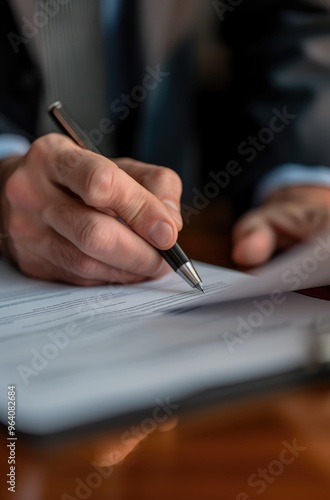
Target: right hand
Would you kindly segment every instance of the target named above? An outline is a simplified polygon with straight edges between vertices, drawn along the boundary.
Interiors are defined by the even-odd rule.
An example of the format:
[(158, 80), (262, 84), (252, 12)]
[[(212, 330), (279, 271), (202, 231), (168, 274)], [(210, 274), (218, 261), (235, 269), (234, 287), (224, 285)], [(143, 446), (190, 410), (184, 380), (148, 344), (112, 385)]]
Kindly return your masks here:
[(174, 245), (182, 225), (180, 211), (181, 181), (175, 172), (167, 168), (147, 164), (126, 158), (113, 161), (79, 147), (66, 137), (58, 134), (50, 134), (35, 141), (26, 155), (7, 158), (0, 163), (0, 233), (8, 236), (0, 240), (5, 255), (14, 262), (26, 274), (32, 277), (81, 285), (136, 282), (149, 278), (160, 277), (171, 269), (153, 246), (162, 249), (168, 249)]

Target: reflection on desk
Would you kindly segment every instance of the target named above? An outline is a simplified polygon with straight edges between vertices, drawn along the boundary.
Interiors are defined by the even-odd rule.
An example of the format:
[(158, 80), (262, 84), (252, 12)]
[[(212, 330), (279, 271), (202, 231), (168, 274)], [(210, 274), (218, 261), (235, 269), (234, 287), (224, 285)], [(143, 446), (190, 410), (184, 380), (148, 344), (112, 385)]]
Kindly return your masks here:
[[(259, 498), (271, 500), (299, 498), (299, 500), (328, 500), (330, 484), (330, 383), (323, 382), (298, 389), (277, 391), (266, 396), (251, 398), (219, 407), (215, 406), (180, 418), (170, 418), (163, 424), (152, 425), (152, 418), (145, 419), (113, 433), (109, 431), (91, 437), (87, 436), (45, 447), (20, 440), (17, 445), (17, 498), (42, 500), (95, 498), (99, 500), (173, 499), (192, 498), (245, 500)], [(3, 444), (1, 450), (1, 471), (6, 470), (5, 457), (7, 453)], [(8, 492), (2, 498), (13, 498)]]

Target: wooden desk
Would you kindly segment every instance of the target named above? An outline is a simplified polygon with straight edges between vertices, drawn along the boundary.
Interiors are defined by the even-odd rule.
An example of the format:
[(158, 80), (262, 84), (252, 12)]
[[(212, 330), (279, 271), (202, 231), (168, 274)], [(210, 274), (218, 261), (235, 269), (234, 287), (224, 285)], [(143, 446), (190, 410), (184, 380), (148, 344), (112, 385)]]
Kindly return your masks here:
[[(283, 389), (221, 405), (209, 407), (177, 418), (175, 413), (149, 435), (146, 421), (136, 422), (136, 426), (87, 435), (50, 446), (42, 446), (18, 440), (16, 449), (17, 465), (16, 495), (7, 492), (4, 477), (7, 470), (6, 434), (2, 431), (0, 453), (1, 489), (0, 497), (28, 500), (82, 499), (113, 500), (179, 500), (183, 499), (210, 500), (244, 500), (262, 498), (268, 500), (330, 500), (330, 383), (325, 380), (300, 387)], [(191, 257), (219, 264), (229, 263), (229, 243), (223, 235), (228, 233), (228, 216), (215, 224), (206, 211), (187, 227), (179, 240)], [(218, 233), (216, 238), (209, 233), (210, 227)]]

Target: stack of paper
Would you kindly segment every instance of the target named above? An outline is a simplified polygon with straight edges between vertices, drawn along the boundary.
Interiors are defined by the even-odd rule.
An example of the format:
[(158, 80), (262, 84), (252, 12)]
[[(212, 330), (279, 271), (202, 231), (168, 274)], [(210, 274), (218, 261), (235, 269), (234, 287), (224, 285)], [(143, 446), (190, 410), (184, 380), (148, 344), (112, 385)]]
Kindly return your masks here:
[(17, 428), (21, 431), (34, 434), (49, 434), (130, 413), (145, 408), (151, 412), (160, 405), (185, 399), (200, 391), (232, 385), (304, 369), (310, 361), (312, 341), (316, 331), (330, 324), (330, 311), (328, 302), (297, 294), (292, 291), (330, 283), (330, 235), (322, 235), (313, 241), (288, 252), (262, 269), (254, 276), (200, 263), (195, 263), (206, 287), (206, 296), (192, 289), (173, 272), (162, 279), (137, 285), (117, 285), (83, 288), (34, 280), (24, 277), (4, 261), (0, 261), (0, 420), (7, 423), (7, 387), (15, 384), (17, 396)]

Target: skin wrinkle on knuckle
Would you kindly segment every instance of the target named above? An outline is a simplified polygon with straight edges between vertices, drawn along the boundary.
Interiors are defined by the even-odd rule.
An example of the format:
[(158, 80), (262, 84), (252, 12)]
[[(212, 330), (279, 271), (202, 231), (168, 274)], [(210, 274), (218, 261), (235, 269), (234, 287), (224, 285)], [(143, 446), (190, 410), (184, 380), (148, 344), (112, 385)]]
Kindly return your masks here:
[(94, 277), (96, 272), (97, 263), (94, 259), (83, 253), (68, 241), (64, 246), (60, 241), (53, 240), (51, 245), (49, 245), (50, 251), (50, 259), (53, 264), (59, 267), (77, 278), (90, 279)]
[(174, 192), (178, 191), (180, 194), (182, 191), (182, 181), (179, 175), (174, 171), (166, 167), (159, 166), (154, 169), (149, 174), (152, 178), (153, 182), (157, 185), (162, 186), (164, 190), (168, 193), (172, 194), (174, 185), (179, 187), (177, 189), (176, 186)]
[[(84, 215), (76, 226), (76, 236), (79, 247), (86, 253), (94, 255), (100, 253), (108, 247), (109, 240), (112, 248), (115, 244), (116, 240), (112, 231), (107, 227), (106, 232), (104, 222), (95, 216)], [(105, 241), (104, 234), (108, 235)]]
[(142, 223), (145, 225), (146, 220), (149, 214), (153, 213), (153, 201), (148, 193), (140, 192), (134, 196), (134, 198), (127, 196), (122, 197), (118, 202), (118, 212), (120, 212), (121, 218), (130, 226), (134, 227)]
[(85, 278), (80, 276), (75, 273), (73, 268), (69, 269), (66, 269), (60, 266), (55, 265), (55, 269), (53, 279), (66, 283), (73, 285), (82, 286), (90, 286), (101, 285), (105, 283), (104, 281), (99, 279)]
[(74, 260), (73, 266), (73, 270), (75, 274), (82, 278), (90, 279), (95, 277), (97, 270), (97, 263), (94, 259), (83, 253), (79, 252)]
[[(55, 226), (60, 225), (67, 239), (76, 242), (77, 247), (81, 248), (84, 252), (96, 254), (100, 252), (109, 245), (109, 241), (111, 241), (111, 246), (116, 243), (117, 239), (114, 232), (107, 226), (105, 232), (105, 222), (103, 218), (101, 219), (97, 212), (94, 214), (81, 213), (79, 206), (75, 206), (71, 204), (59, 203), (54, 203), (46, 208), (43, 214), (43, 221), (47, 224), (51, 223), (52, 219), (56, 221)], [(107, 238), (103, 237), (106, 233)]]
[(62, 182), (73, 174), (79, 168), (83, 161), (85, 157), (85, 152), (78, 149), (74, 146), (70, 148), (66, 143), (65, 146), (61, 148), (54, 153), (50, 159), (51, 170), (55, 173), (56, 179), (58, 182)]
[(116, 197), (115, 178), (114, 180), (115, 169), (111, 166), (107, 167), (101, 162), (95, 164), (95, 160), (93, 165), (89, 170), (84, 180), (83, 190), (85, 195), (83, 197), (86, 204), (90, 206), (95, 206), (99, 208), (106, 207), (110, 204), (112, 204), (112, 199)]
[(56, 226), (60, 225), (65, 233), (70, 233), (72, 229), (71, 228), (76, 226), (76, 219), (78, 219), (79, 215), (77, 208), (65, 202), (54, 201), (46, 206), (41, 214), (41, 218), (44, 223), (48, 225), (52, 225), (52, 221), (55, 221)]
[(161, 181), (169, 183), (170, 187), (176, 184), (180, 187), (180, 190), (182, 190), (182, 181), (179, 175), (174, 171), (165, 167), (160, 167), (160, 175), (161, 175), (160, 179)]
[(78, 250), (71, 242), (67, 241), (63, 242), (63, 240), (59, 237), (57, 237), (48, 242), (49, 253), (49, 257), (51, 261), (54, 265), (59, 266), (67, 271), (71, 271), (74, 266)]

